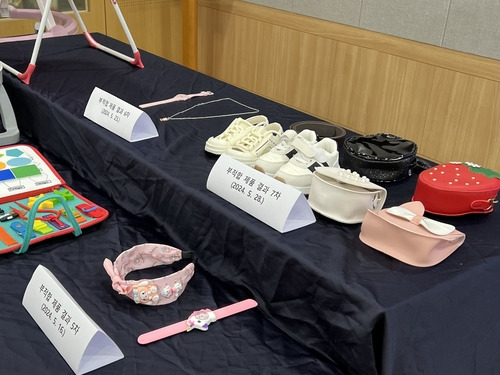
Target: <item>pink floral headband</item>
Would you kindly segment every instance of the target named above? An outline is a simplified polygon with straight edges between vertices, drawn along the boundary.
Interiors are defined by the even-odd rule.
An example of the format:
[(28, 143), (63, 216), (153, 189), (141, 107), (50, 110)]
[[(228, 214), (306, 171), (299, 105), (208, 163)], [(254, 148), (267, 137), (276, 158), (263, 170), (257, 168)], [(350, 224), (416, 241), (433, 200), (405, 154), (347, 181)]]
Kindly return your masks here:
[(169, 275), (149, 280), (145, 279), (137, 280), (125, 280), (125, 276), (132, 271), (163, 265), (168, 265), (173, 263), (182, 259), (195, 259), (194, 252), (184, 252), (176, 248), (167, 245), (146, 243), (146, 244), (137, 245), (121, 253), (116, 259), (114, 263), (109, 259), (105, 259), (103, 265), (106, 271), (111, 278), (113, 289), (119, 293), (133, 299), (135, 303), (149, 305), (161, 305), (173, 302), (181, 295), (185, 287), (194, 274), (194, 263), (190, 263), (181, 270)]

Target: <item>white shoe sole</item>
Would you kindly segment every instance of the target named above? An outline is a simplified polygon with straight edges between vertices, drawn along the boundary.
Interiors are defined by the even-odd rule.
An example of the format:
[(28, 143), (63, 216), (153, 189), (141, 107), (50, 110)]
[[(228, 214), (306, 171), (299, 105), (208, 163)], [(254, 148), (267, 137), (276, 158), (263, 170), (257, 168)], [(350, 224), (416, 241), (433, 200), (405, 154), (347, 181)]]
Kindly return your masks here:
[(210, 145), (206, 144), (205, 147), (205, 151), (211, 153), (211, 154), (220, 155), (226, 151), (230, 146), (222, 147), (214, 147)]
[(295, 186), (288, 183), (282, 178), (280, 177), (273, 177), (277, 180), (283, 183), (300, 191), (305, 195), (309, 195), (310, 190), (310, 186)]

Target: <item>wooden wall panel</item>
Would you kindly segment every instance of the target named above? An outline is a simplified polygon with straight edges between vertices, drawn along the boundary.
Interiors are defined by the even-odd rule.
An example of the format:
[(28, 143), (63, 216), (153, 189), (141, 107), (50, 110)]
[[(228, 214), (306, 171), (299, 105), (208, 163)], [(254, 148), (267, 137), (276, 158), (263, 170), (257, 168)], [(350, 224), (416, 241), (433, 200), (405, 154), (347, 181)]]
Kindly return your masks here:
[(336, 122), (351, 129), (364, 134), (369, 134), (390, 129), (397, 129), (399, 125), (396, 120), (396, 109), (401, 94), (406, 64), (404, 59), (388, 54), (343, 43), (339, 43), (337, 50), (337, 58), (335, 62), (335, 78), (333, 82), (332, 102), (331, 111), (329, 115)]
[(437, 68), (430, 99), (425, 127), (426, 140), (422, 144), (421, 151), (423, 155), (430, 155), (439, 160), (471, 161), (490, 166), (500, 171), (500, 98), (499, 83), (444, 69)]
[[(259, 38), (254, 36), (257, 31), (256, 24), (244, 18), (237, 17), (232, 17), (224, 13), (215, 12), (211, 9), (199, 8), (199, 19), (206, 21), (206, 30), (209, 32), (199, 32), (198, 39), (199, 52), (202, 51), (203, 55), (198, 58), (198, 65), (202, 64), (205, 70), (209, 70), (213, 76), (224, 76), (227, 83), (238, 82), (240, 87), (253, 91), (256, 80), (257, 59), (260, 57), (256, 55)], [(210, 49), (205, 47), (210, 45)]]
[(280, 48), (274, 57), (276, 69), (274, 88), (270, 95), (274, 100), (287, 103), (291, 106), (304, 112), (313, 114), (320, 117), (326, 117), (330, 111), (331, 103), (330, 93), (333, 86), (335, 72), (334, 68), (337, 43), (329, 39), (314, 36), (293, 30), (289, 31), (281, 27), (281, 37), (279, 41)]
[(437, 162), (460, 161), (472, 161), (500, 172), (500, 61), (463, 53), (282, 11), (236, 0), (199, 0), (199, 32), (198, 67), (201, 72), (358, 132), (366, 134), (385, 131), (413, 140), (419, 145), (420, 155)]
[[(224, 81), (280, 102), (290, 101), (290, 105), (300, 110), (322, 116), (327, 116), (330, 99), (324, 92), (330, 90), (334, 72), (333, 67), (336, 42), (326, 38), (320, 38), (307, 34), (291, 31), (283, 27), (238, 16), (231, 16), (226, 13), (200, 7), (199, 18), (206, 22), (207, 32), (199, 32), (199, 68), (215, 77), (223, 77)], [(293, 80), (289, 79), (290, 74), (294, 76)]]
[(193, 70), (197, 70), (198, 56), (198, 50), (197, 46), (198, 42), (198, 4), (197, 0), (182, 0), (181, 6), (182, 12), (182, 64)]
[(326, 117), (332, 121), (362, 134), (369, 134), (379, 132), (389, 132), (399, 135), (403, 134), (407, 138), (419, 144), (422, 143), (426, 112), (421, 109), (428, 105), (431, 90), (434, 67), (380, 52), (343, 43), (339, 43), (335, 65), (335, 78), (332, 84), (333, 90), (331, 112)]
[(20, 20), (10, 19), (4, 18), (6, 19), (0, 19), (0, 38), (8, 37), (12, 37), (22, 35), (28, 35), (34, 33), (34, 25), (35, 21), (31, 20)]
[[(242, 35), (242, 39), (245, 43), (238, 44), (239, 53), (243, 54), (247, 53), (246, 46), (251, 46), (250, 53), (255, 55), (256, 59), (254, 70), (245, 70), (244, 65), (244, 61), (242, 61), (242, 68), (244, 69), (246, 79), (252, 80), (252, 84), (249, 91), (258, 92), (267, 97), (275, 97), (279, 89), (276, 84), (277, 81), (284, 68), (279, 65), (285, 62), (279, 57), (283, 56), (283, 47), (286, 35), (282, 27), (262, 22), (244, 22), (245, 28), (240, 28), (238, 23), (237, 27)], [(256, 35), (259, 42), (257, 43), (250, 42), (253, 37), (248, 40), (248, 36), (253, 36)], [(253, 29), (254, 34), (244, 31)]]
[(97, 32), (105, 34), (106, 32), (106, 19), (105, 2), (102, 0), (88, 0), (88, 10), (85, 12), (80, 12), (81, 17), (84, 22), (86, 27), (89, 32)]
[[(407, 60), (403, 83), (403, 88), (396, 108), (394, 109), (396, 113), (396, 118), (397, 134), (405, 134), (405, 137), (414, 141), (421, 147), (425, 142), (425, 137), (424, 130), (427, 119), (427, 113), (424, 109), (428, 107), (432, 90), (433, 79), (436, 67), (430, 65), (417, 62), (413, 60)], [(426, 158), (437, 159), (430, 154)]]
[[(179, 63), (182, 62), (182, 0), (119, 0), (119, 7), (125, 19), (136, 44), (138, 48)], [(128, 41), (122, 27), (110, 2), (106, 0), (106, 25), (107, 29), (106, 34), (116, 39), (126, 42)]]

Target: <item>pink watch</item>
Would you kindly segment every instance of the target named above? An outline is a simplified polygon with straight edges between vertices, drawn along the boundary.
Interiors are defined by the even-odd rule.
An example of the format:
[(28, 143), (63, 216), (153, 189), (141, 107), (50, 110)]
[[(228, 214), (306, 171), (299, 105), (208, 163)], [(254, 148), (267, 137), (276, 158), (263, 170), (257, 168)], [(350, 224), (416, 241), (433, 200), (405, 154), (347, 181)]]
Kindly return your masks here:
[(209, 309), (203, 309), (192, 313), (187, 320), (172, 324), (146, 333), (140, 335), (137, 340), (139, 344), (147, 344), (184, 332), (188, 332), (195, 328), (203, 331), (207, 331), (210, 324), (211, 323), (231, 315), (239, 313), (255, 307), (258, 305), (256, 301), (252, 299), (248, 299), (241, 301), (213, 311)]

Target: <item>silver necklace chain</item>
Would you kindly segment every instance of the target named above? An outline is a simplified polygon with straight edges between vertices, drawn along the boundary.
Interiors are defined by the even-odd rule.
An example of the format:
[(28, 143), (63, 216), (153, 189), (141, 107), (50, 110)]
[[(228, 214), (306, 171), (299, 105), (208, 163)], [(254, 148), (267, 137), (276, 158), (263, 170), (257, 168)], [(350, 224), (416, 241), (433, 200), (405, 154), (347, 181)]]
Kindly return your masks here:
[[(231, 98), (221, 98), (214, 100), (197, 104), (182, 111), (176, 113), (168, 117), (160, 118), (160, 121), (183, 120), (191, 120), (206, 119), (227, 117), (231, 116), (234, 117), (238, 116), (258, 113), (260, 111), (257, 109), (239, 102)], [(197, 117), (176, 117), (179, 115), (183, 114), (192, 110), (198, 107), (204, 106), (210, 104), (216, 103), (223, 101), (231, 101), (243, 107), (248, 109), (249, 111), (234, 113), (214, 115), (210, 115)]]

